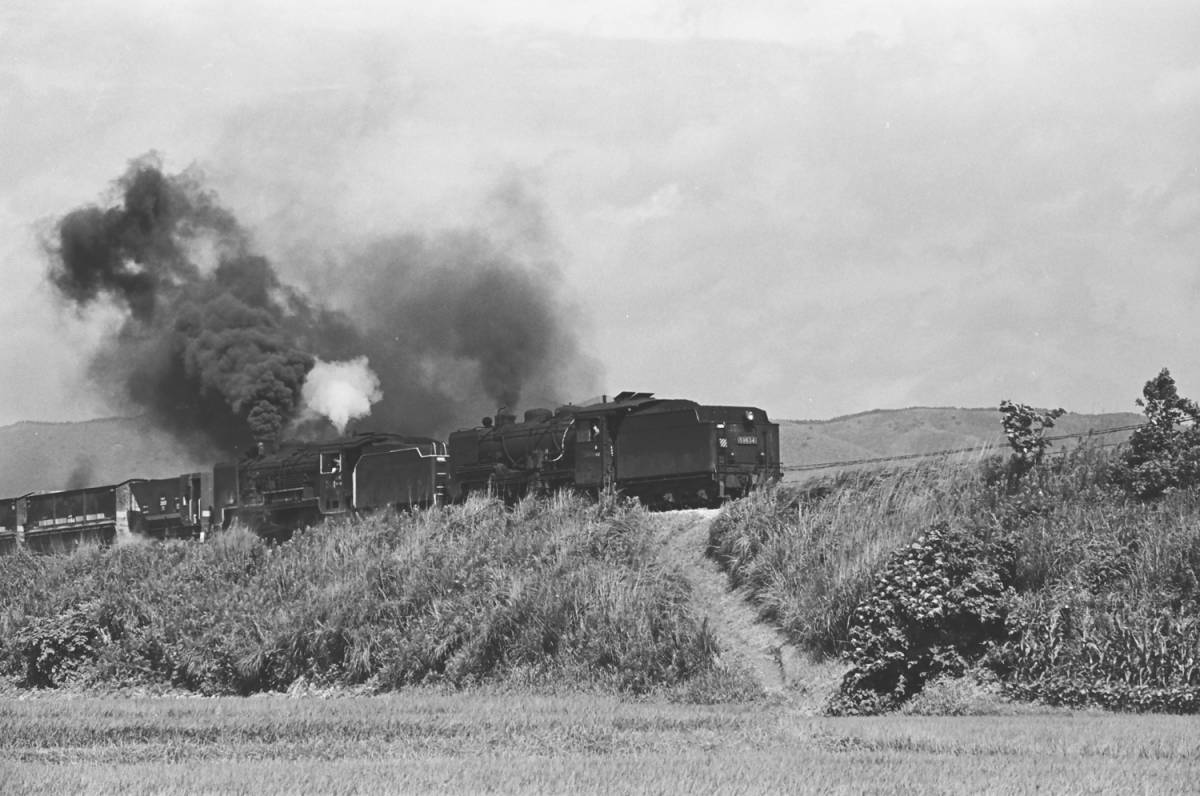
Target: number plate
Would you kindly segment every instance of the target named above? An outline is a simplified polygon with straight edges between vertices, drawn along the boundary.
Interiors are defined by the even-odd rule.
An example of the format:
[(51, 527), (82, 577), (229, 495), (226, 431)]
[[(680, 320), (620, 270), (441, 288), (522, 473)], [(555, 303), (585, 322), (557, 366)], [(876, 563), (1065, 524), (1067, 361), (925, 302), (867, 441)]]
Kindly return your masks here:
[(737, 444), (742, 445), (758, 445), (758, 438), (755, 436), (737, 436)]

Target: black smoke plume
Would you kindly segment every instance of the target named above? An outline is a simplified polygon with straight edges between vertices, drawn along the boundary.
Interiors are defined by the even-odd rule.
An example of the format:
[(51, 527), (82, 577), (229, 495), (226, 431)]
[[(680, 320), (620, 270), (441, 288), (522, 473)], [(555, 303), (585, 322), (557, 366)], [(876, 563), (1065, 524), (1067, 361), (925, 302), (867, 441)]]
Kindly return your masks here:
[[(464, 414), (486, 394), (491, 409), (501, 406), (516, 408), (528, 389), (542, 398), (556, 398), (537, 379), (563, 374), (575, 337), (560, 319), (564, 314), (548, 285), (554, 280), (535, 270), (521, 270), (479, 234), (451, 233), (436, 237), (401, 236), (373, 244), (348, 266), (359, 289), (352, 300), (352, 313), (368, 330), (363, 347), (379, 375), (384, 395), (407, 396), (377, 408), (372, 417), (392, 425), (412, 422), (406, 416), (417, 410), (431, 426), (444, 426), (447, 414)], [(463, 395), (465, 382), (477, 395)], [(414, 385), (414, 374), (425, 376)]]
[[(127, 315), (123, 326), (91, 365), (94, 378), (117, 383), (126, 398), (148, 411), (154, 421), (185, 439), (200, 435), (227, 449), (275, 437), (295, 412), (301, 384), (313, 363), (312, 355), (298, 346), (285, 329), (290, 302), (299, 298), (282, 286), (268, 262), (248, 251), (247, 237), (229, 213), (190, 176), (165, 176), (152, 157), (135, 161), (119, 181), (120, 203), (108, 208), (88, 206), (69, 213), (62, 221), (49, 277), (61, 294), (81, 307), (107, 297)], [(208, 248), (220, 262), (207, 273), (193, 262), (193, 252)]]
[(89, 454), (83, 454), (76, 462), (71, 471), (63, 488), (68, 490), (81, 489), (94, 483), (93, 477), (96, 466), (95, 457)]
[(397, 236), (345, 257), (339, 270), (325, 275), (319, 303), (283, 281), (269, 260), (251, 250), (250, 236), (194, 174), (165, 175), (155, 156), (135, 160), (116, 184), (119, 197), (110, 207), (86, 206), (64, 216), (50, 245), (50, 282), (77, 309), (98, 301), (112, 302), (123, 314), (120, 329), (105, 342), (89, 368), (92, 377), (177, 438), (233, 451), (286, 434), (302, 419), (301, 390), (314, 361), (367, 356), (381, 383), (384, 396), (364, 425), (414, 433), (441, 433), (484, 404), (515, 406), (527, 390), (544, 400), (558, 399), (564, 365), (577, 360), (577, 345), (557, 295), (558, 280), (552, 269), (523, 263), (477, 232), (447, 234), (439, 237)]

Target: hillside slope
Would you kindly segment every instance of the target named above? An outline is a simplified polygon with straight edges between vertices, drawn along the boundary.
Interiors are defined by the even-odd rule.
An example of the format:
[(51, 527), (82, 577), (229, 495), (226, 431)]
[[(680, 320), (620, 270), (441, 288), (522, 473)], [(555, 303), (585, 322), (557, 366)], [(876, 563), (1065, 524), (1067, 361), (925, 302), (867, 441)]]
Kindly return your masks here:
[(132, 477), (164, 477), (211, 467), (212, 462), (201, 462), (181, 448), (175, 440), (138, 418), (108, 418), (75, 423), (22, 422), (0, 428), (0, 496), (16, 496), (32, 491), (50, 491), (84, 486), (116, 483)]
[[(785, 467), (967, 448), (1005, 447), (1000, 414), (997, 409), (943, 407), (939, 408), (916, 407), (897, 410), (878, 410), (821, 421), (780, 420), (781, 457)], [(1136, 413), (1083, 414), (1068, 413), (1056, 422), (1052, 435), (1085, 433), (1090, 430), (1102, 430), (1137, 424), (1146, 418)], [(1104, 435), (1104, 442), (1118, 442), (1128, 438), (1128, 432)], [(1071, 444), (1064, 440), (1059, 446)]]

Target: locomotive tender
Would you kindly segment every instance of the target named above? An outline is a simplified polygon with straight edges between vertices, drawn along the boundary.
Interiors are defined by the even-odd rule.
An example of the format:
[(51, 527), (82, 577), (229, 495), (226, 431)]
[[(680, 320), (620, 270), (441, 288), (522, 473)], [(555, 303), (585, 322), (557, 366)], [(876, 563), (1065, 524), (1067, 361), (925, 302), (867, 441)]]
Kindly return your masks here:
[(238, 520), (267, 536), (281, 536), (328, 516), (393, 507), (436, 506), (486, 492), (512, 499), (531, 492), (570, 488), (595, 494), (612, 488), (655, 507), (711, 506), (761, 487), (781, 477), (778, 426), (758, 407), (705, 406), (689, 400), (655, 398), (651, 393), (627, 392), (589, 404), (527, 410), (521, 422), (503, 409), (477, 427), (451, 433), (448, 442), (371, 431), (318, 443), (287, 443), (270, 452), (260, 450), (240, 462), (218, 464), (210, 471), (163, 479), (133, 479), (114, 485), (27, 495), (0, 500), (0, 553), (20, 545), (44, 552), (68, 549), (85, 540), (106, 543), (137, 537), (190, 539)]
[(457, 490), (464, 492), (492, 490), (510, 499), (532, 490), (572, 487), (595, 493), (611, 486), (648, 504), (666, 506), (709, 506), (737, 497), (780, 477), (778, 425), (770, 422), (763, 410), (753, 407), (702, 406), (690, 400), (657, 399), (650, 393), (623, 392), (610, 401), (605, 397), (591, 405), (528, 410), (520, 424), (513, 415), (502, 412), (479, 428), (451, 433), (448, 446)]

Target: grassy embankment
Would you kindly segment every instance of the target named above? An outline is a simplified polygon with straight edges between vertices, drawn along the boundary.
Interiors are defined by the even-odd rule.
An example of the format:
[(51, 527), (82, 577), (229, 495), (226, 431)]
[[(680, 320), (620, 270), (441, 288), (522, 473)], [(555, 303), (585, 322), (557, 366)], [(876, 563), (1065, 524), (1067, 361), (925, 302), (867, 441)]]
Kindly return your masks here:
[[(1148, 501), (1128, 492), (1117, 452), (1083, 448), (1049, 457), (1028, 471), (998, 456), (971, 463), (943, 463), (897, 470), (850, 473), (821, 483), (781, 489), (736, 504), (713, 524), (711, 546), (735, 584), (746, 587), (765, 618), (777, 623), (798, 644), (817, 655), (845, 655), (855, 666), (832, 708), (848, 712), (874, 712), (902, 705), (932, 680), (970, 673), (981, 685), (984, 704), (998, 693), (1057, 704), (1192, 713), (1200, 708), (1200, 491), (1182, 488)], [(970, 710), (942, 690), (927, 699), (927, 709)]]
[(70, 556), (14, 555), (0, 558), (0, 665), (10, 681), (26, 687), (135, 688), (215, 694), (245, 694), (301, 687), (359, 687), (378, 692), (426, 683), (459, 687), (499, 681), (542, 689), (572, 687), (635, 694), (670, 688), (679, 699), (719, 698), (728, 686), (738, 693), (738, 673), (714, 671), (716, 643), (690, 603), (687, 581), (653, 554), (650, 515), (637, 506), (560, 497), (506, 506), (482, 498), (448, 509), (328, 523), (272, 548), (246, 532), (231, 531), (206, 544), (166, 543), (80, 551)]

